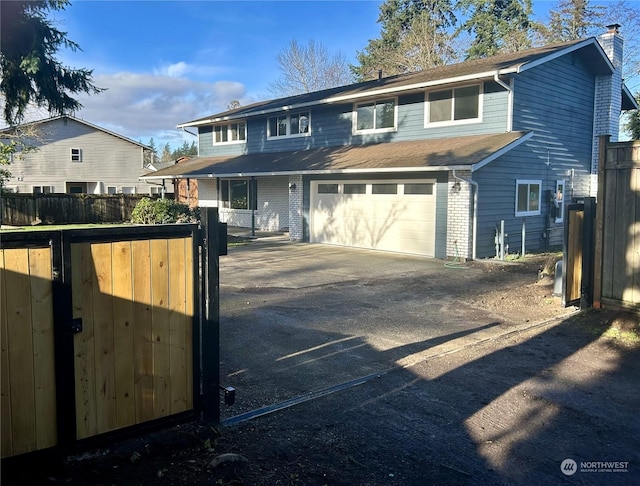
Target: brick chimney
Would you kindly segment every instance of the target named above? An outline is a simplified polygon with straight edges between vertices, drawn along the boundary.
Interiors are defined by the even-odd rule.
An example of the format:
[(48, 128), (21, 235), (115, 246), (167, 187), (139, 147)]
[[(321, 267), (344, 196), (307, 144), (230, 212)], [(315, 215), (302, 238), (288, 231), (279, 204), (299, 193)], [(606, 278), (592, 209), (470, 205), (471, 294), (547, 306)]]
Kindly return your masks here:
[(595, 196), (597, 191), (598, 151), (598, 136), (603, 135), (611, 135), (611, 141), (618, 141), (619, 127), (619, 121), (622, 103), (622, 67), (624, 42), (620, 32), (620, 24), (606, 25), (607, 31), (596, 39), (613, 64), (614, 70), (613, 74), (599, 75), (596, 79), (596, 95), (594, 111), (594, 137), (592, 157), (592, 173), (591, 195)]

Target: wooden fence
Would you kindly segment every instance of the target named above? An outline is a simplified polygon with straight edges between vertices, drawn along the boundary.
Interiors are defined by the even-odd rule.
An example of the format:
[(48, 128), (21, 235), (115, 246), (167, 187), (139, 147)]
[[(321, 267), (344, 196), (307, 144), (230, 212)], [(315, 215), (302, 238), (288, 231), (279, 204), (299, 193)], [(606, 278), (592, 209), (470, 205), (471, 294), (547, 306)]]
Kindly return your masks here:
[(47, 448), (57, 445), (57, 417), (55, 375), (52, 277), (51, 263), (52, 259), (51, 248), (45, 243), (45, 247), (0, 249), (0, 321), (2, 345), (1, 362), (2, 373), (1, 380), (1, 426), (2, 457), (10, 456)]
[[(188, 420), (203, 411), (214, 421), (219, 420), (217, 350), (217, 320), (205, 319), (203, 326), (199, 326), (203, 303), (200, 297), (206, 294), (212, 313), (217, 307), (217, 273), (201, 268), (201, 264), (217, 269), (217, 239), (209, 244), (202, 260), (199, 256), (203, 241), (197, 224), (75, 230), (3, 232), (0, 241), (1, 417), (2, 459), (45, 450), (63, 450), (117, 431), (137, 428), (160, 421)], [(214, 282), (200, 282), (199, 275), (214, 275)], [(213, 383), (208, 392), (199, 385), (205, 379)], [(209, 340), (200, 355), (204, 330)]]
[(594, 286), (594, 306), (599, 307), (629, 308), (640, 310), (640, 141), (610, 143), (607, 136), (600, 139), (598, 193), (598, 205), (596, 217), (595, 265)]
[(0, 206), (0, 222), (5, 225), (18, 226), (24, 226), (41, 222), (45, 224), (94, 223), (113, 223), (130, 221), (132, 212), (138, 202), (144, 197), (150, 196), (120, 194), (116, 195), (58, 194), (2, 194)]

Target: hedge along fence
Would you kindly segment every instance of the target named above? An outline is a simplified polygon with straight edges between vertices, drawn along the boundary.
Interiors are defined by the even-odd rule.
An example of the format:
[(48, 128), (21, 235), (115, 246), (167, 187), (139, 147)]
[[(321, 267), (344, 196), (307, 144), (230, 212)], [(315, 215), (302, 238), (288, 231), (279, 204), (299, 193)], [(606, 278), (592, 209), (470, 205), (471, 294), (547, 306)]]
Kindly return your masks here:
[(120, 194), (116, 195), (58, 194), (3, 194), (1, 198), (0, 221), (3, 225), (22, 226), (42, 223), (47, 224), (53, 224), (114, 223), (130, 221), (133, 210), (141, 199), (149, 196)]

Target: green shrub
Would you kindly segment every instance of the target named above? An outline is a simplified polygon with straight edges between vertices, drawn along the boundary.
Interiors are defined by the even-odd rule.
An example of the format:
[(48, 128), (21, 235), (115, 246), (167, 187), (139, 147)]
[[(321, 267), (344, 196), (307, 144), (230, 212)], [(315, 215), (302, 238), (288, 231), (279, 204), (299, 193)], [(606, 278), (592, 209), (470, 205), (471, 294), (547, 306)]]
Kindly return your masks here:
[(132, 218), (131, 222), (135, 224), (159, 224), (182, 223), (196, 223), (200, 221), (200, 217), (199, 208), (190, 209), (188, 205), (177, 203), (170, 199), (158, 199), (142, 198), (138, 203), (132, 212)]

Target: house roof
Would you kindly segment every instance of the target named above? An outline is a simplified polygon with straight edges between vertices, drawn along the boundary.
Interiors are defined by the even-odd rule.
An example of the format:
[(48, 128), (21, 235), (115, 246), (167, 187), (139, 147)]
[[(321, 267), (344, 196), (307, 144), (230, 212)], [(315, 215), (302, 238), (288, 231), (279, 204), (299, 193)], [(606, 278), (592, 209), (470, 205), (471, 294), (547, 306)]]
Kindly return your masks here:
[(204, 179), (214, 177), (236, 177), (305, 174), (356, 173), (385, 173), (394, 172), (478, 169), (528, 139), (534, 132), (506, 132), (499, 134), (482, 135), (351, 146), (327, 147), (318, 149), (287, 152), (244, 154), (237, 156), (195, 158), (143, 177), (145, 179)]
[(81, 119), (76, 118), (70, 115), (59, 115), (51, 118), (43, 119), (21, 124), (16, 127), (8, 127), (0, 130), (0, 133), (6, 133), (14, 131), (17, 128), (44, 124), (63, 119), (65, 118), (103, 132), (115, 137), (116, 137), (145, 149), (151, 150), (151, 147), (109, 130)]
[(597, 74), (605, 74), (613, 72), (613, 65), (595, 38), (588, 38), (490, 57), (437, 67), (417, 72), (393, 76), (375, 80), (288, 97), (263, 101), (179, 124), (178, 128), (204, 125), (225, 120), (238, 119), (280, 111), (307, 107), (315, 105), (342, 102), (349, 102), (363, 98), (424, 89), (429, 87), (471, 80), (486, 79), (501, 75), (520, 73), (561, 56), (577, 51), (588, 57), (591, 66)]

